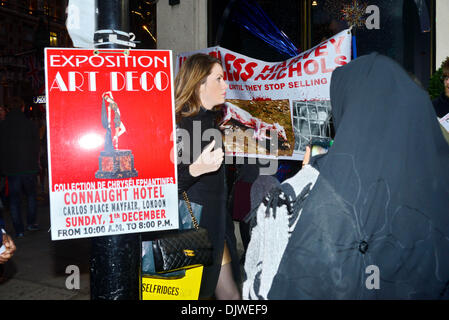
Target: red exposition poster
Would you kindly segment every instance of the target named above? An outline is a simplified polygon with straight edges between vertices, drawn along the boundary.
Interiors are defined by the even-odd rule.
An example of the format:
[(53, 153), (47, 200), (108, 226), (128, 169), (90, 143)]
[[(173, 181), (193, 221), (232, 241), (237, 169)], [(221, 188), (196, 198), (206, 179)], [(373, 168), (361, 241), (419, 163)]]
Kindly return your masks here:
[(173, 136), (175, 126), (173, 100), (172, 51), (156, 50), (128, 50), (104, 49), (100, 51), (56, 48), (46, 50), (46, 74), (47, 114), (51, 226), (51, 235), (54, 240), (165, 230), (178, 228), (175, 142)]

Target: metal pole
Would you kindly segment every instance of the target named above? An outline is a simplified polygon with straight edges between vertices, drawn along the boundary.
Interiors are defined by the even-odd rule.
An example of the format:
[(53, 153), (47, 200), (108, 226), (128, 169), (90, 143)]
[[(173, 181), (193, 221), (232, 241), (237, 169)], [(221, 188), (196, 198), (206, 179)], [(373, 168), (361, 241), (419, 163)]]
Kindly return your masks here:
[[(141, 253), (141, 241), (140, 234), (129, 234), (125, 235), (120, 235), (92, 238), (91, 247), (90, 279), (91, 287), (91, 299), (114, 300), (138, 300), (140, 297), (140, 275)], [(113, 30), (129, 32), (129, 15), (128, 0), (96, 0), (96, 30)], [(101, 45), (101, 48), (129, 48), (116, 44)]]

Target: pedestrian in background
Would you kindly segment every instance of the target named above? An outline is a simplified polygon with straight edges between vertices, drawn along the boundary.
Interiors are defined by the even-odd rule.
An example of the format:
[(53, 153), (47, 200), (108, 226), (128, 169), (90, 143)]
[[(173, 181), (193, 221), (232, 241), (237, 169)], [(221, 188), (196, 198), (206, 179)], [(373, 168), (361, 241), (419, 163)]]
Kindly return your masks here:
[(0, 125), (0, 171), (7, 177), (8, 183), (10, 203), (10, 211), (16, 235), (19, 238), (24, 236), (24, 227), (21, 215), (21, 198), (23, 190), (27, 198), (27, 231), (39, 230), (36, 221), (37, 204), (36, 199), (36, 179), (39, 172), (39, 137), (38, 128), (32, 120), (26, 118), (24, 111), (25, 106), (23, 100), (19, 97), (13, 97), (10, 101), (9, 107), (10, 111)]
[[(5, 205), (6, 194), (5, 189), (6, 191), (6, 178), (5, 178), (0, 169), (0, 228), (4, 228), (5, 227), (3, 213), (6, 203)], [(4, 106), (0, 106), (0, 122), (1, 124), (4, 120), (6, 116), (7, 112), (6, 108)], [(0, 157), (2, 156), (0, 153)]]
[(442, 76), (441, 81), (442, 81), (444, 85), (444, 89), (440, 96), (433, 100), (432, 102), (436, 113), (439, 119), (443, 117), (449, 113), (449, 57), (447, 57), (445, 61), (442, 64)]

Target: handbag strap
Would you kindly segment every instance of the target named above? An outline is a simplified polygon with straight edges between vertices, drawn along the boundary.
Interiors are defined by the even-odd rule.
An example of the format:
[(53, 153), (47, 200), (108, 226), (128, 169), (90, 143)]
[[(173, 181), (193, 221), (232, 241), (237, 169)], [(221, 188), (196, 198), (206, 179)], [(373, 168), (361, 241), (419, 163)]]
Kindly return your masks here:
[(193, 222), (193, 224), (196, 230), (200, 229), (199, 228), (199, 225), (196, 218), (195, 217), (192, 210), (190, 201), (189, 200), (186, 192), (184, 190), (182, 194), (185, 201), (191, 217)]

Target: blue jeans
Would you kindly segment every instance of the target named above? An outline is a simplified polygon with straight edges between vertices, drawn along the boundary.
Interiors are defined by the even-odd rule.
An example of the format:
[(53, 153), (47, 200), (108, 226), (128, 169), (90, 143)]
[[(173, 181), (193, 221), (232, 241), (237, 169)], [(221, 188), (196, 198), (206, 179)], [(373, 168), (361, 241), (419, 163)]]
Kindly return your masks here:
[(24, 232), (24, 226), (22, 221), (21, 212), (21, 200), (22, 190), (23, 190), (27, 199), (28, 208), (27, 215), (27, 224), (32, 225), (36, 223), (37, 204), (36, 195), (36, 175), (32, 174), (28, 175), (8, 176), (8, 181), (10, 200), (10, 211), (12, 219), (13, 224), (16, 234)]

